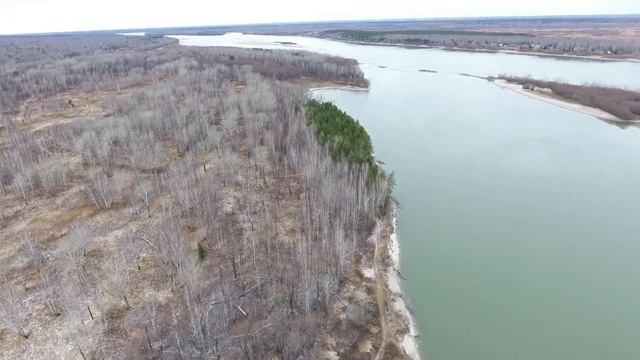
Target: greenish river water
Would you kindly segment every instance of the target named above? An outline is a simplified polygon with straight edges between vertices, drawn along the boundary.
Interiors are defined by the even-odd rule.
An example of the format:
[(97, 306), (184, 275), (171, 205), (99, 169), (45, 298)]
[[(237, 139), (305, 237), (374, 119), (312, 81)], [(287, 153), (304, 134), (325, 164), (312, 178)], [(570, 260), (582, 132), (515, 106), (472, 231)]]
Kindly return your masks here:
[[(376, 154), (397, 177), (396, 195), (401, 206), (397, 217), (405, 292), (412, 305), (421, 335), (420, 350), (427, 360), (552, 360), (640, 359), (640, 129), (633, 127), (621, 128), (600, 120), (519, 95), (482, 80), (457, 75), (464, 72), (478, 75), (517, 74), (577, 83), (592, 82), (640, 89), (640, 64), (588, 62), (515, 55), (471, 53), (353, 45), (311, 38), (255, 36), (231, 34), (217, 37), (180, 37), (184, 45), (223, 45), (284, 48), (274, 41), (290, 41), (302, 48), (357, 59), (371, 84), (370, 92), (326, 90), (316, 92), (317, 96), (330, 100), (361, 121), (373, 138)], [(419, 68), (437, 70), (437, 74), (418, 72)]]

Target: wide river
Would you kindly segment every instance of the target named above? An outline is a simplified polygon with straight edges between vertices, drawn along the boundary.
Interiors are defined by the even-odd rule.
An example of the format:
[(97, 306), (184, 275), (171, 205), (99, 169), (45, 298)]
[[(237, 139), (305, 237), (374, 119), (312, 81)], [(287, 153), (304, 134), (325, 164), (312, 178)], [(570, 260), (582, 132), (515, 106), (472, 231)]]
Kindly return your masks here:
[[(323, 90), (315, 94), (331, 101), (362, 122), (373, 139), (376, 155), (397, 178), (396, 195), (401, 205), (398, 220), (405, 293), (412, 303), (421, 335), (420, 350), (427, 360), (629, 360), (640, 359), (640, 128), (623, 128), (499, 88), (488, 81), (458, 75), (463, 72), (478, 75), (514, 74), (579, 83), (600, 83), (640, 90), (640, 64), (591, 62), (526, 56), (356, 45), (310, 38), (229, 34), (222, 36), (179, 36), (183, 45), (219, 45), (270, 48), (299, 48), (357, 59), (371, 84), (370, 92)], [(419, 72), (419, 68), (433, 70), (439, 73)], [(297, 43), (284, 46), (277, 41)]]

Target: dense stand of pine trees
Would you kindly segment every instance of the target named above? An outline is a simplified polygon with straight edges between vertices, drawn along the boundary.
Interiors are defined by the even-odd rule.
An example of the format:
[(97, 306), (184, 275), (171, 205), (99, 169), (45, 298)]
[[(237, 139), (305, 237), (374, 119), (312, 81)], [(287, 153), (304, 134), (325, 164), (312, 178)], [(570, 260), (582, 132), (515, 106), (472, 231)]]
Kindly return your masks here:
[(308, 121), (316, 127), (318, 137), (321, 143), (330, 147), (333, 159), (338, 161), (345, 160), (350, 163), (360, 165), (366, 165), (370, 167), (375, 167), (375, 162), (372, 154), (373, 150), (371, 140), (365, 129), (355, 120), (343, 111), (333, 104), (329, 102), (321, 102), (312, 98), (306, 105)]

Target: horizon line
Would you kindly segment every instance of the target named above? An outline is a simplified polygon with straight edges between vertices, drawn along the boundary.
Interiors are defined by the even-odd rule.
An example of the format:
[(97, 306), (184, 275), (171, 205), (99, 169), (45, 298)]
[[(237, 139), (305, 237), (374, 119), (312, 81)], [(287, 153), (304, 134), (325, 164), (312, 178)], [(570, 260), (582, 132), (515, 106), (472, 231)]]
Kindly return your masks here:
[(383, 18), (361, 19), (320, 20), (298, 21), (266, 22), (223, 24), (191, 25), (158, 26), (135, 28), (113, 28), (80, 30), (22, 33), (1, 33), (0, 37), (13, 36), (34, 36), (57, 35), (69, 35), (87, 33), (135, 32), (141, 32), (144, 30), (156, 31), (168, 29), (228, 28), (239, 27), (281, 26), (292, 25), (319, 24), (348, 23), (387, 22), (432, 21), (458, 21), (481, 20), (516, 19), (541, 19), (585, 18), (592, 18), (596, 17), (603, 18), (612, 17), (610, 18), (640, 17), (640, 13), (613, 13), (609, 14), (567, 14), (545, 15), (507, 15), (485, 16), (439, 17), (415, 18)]

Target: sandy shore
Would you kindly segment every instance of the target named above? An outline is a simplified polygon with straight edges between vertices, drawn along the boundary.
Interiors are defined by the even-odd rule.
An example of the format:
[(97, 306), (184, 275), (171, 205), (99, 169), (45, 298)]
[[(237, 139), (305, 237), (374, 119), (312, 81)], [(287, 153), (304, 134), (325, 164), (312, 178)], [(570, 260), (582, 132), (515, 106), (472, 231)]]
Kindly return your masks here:
[(398, 272), (400, 267), (400, 248), (396, 230), (396, 218), (394, 215), (393, 224), (393, 231), (388, 242), (388, 252), (393, 264), (386, 269), (387, 281), (387, 286), (392, 293), (391, 296), (393, 300), (393, 308), (402, 318), (409, 328), (409, 332), (401, 337), (400, 344), (411, 360), (420, 360), (421, 358), (418, 348), (417, 338), (419, 335), (415, 322), (409, 310), (408, 305), (402, 292), (400, 284), (400, 277)]
[(596, 117), (608, 121), (624, 123), (638, 123), (640, 120), (624, 120), (614, 115), (599, 109), (563, 100), (551, 95), (547, 95), (540, 91), (535, 91), (524, 89), (522, 85), (505, 81), (501, 79), (497, 79), (493, 81), (496, 85), (501, 87), (529, 97), (538, 100), (542, 101), (567, 109)]
[(311, 92), (321, 90), (342, 90), (346, 91), (363, 92), (367, 92), (370, 90), (367, 88), (352, 86), (328, 85), (326, 86), (321, 86), (309, 88), (308, 91)]

